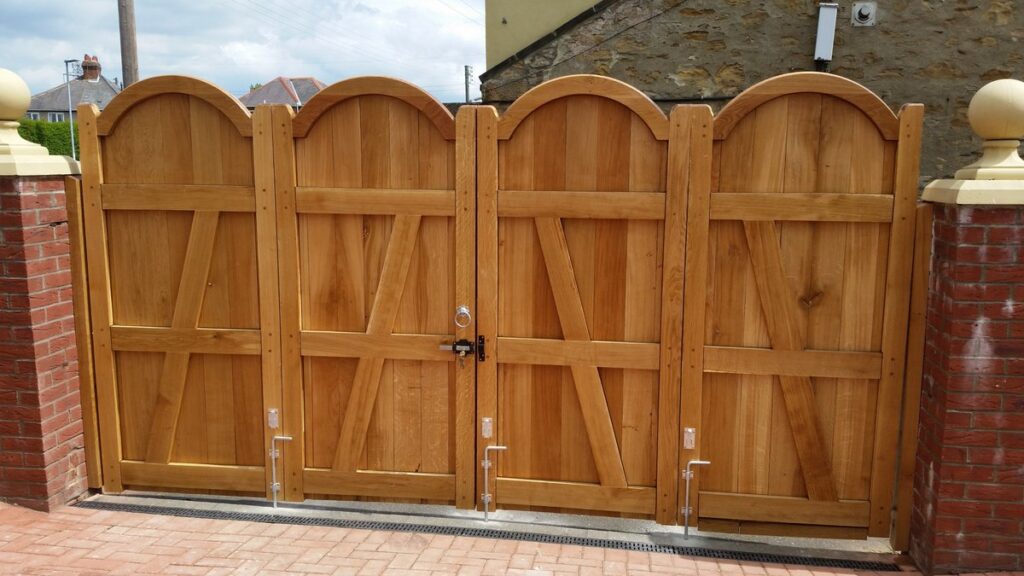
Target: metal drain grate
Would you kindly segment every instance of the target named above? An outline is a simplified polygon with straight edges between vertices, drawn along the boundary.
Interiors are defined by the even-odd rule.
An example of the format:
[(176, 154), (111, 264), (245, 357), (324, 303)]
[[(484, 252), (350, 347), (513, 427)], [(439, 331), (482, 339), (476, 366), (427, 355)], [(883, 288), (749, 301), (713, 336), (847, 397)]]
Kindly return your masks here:
[(530, 533), (496, 529), (488, 529), (401, 523), (298, 516), (293, 515), (232, 512), (92, 501), (82, 501), (73, 506), (82, 508), (206, 519), (235, 520), (254, 522), (386, 531), (415, 532), (455, 536), (475, 537), (518, 541), (575, 545), (634, 551), (655, 552), (721, 560), (798, 565), (879, 572), (899, 572), (901, 568), (891, 563), (731, 551), (696, 547), (670, 546), (636, 542)]

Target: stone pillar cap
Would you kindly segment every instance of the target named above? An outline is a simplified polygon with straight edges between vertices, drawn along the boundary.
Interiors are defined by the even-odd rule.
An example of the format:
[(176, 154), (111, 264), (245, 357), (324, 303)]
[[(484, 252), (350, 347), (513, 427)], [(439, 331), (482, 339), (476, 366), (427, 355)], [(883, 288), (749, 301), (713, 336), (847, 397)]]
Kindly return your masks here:
[(984, 140), (982, 157), (976, 162), (957, 171), (953, 180), (935, 180), (926, 187), (922, 199), (929, 201), (954, 204), (989, 205), (1024, 205), (1024, 162), (1018, 153), (1021, 138), (1024, 137), (1024, 82), (1014, 79), (1001, 79), (986, 84), (973, 96), (968, 109), (968, 119), (974, 133)]
[(33, 176), (79, 174), (80, 170), (77, 162), (66, 156), (51, 156), (43, 146), (24, 140), (18, 133), (19, 121), (25, 114), (30, 104), (31, 98), (29, 88), (19, 75), (7, 69), (0, 68), (0, 176)]

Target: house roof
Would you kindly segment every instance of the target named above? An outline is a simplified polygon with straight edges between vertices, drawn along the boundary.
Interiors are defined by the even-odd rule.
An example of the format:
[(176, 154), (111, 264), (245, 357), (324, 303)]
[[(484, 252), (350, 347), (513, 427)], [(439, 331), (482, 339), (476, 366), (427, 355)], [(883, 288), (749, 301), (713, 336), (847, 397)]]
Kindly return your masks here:
[[(119, 91), (117, 86), (101, 75), (97, 80), (74, 79), (70, 81), (71, 87), (71, 102), (75, 108), (82, 103), (94, 103), (101, 111)], [(32, 96), (29, 111), (33, 112), (68, 111), (68, 94), (67, 83), (63, 83), (50, 89)]]
[(279, 77), (267, 82), (260, 87), (240, 97), (240, 101), (248, 108), (253, 108), (260, 104), (286, 104), (292, 106), (302, 106), (315, 94), (327, 86), (324, 83), (313, 77)]

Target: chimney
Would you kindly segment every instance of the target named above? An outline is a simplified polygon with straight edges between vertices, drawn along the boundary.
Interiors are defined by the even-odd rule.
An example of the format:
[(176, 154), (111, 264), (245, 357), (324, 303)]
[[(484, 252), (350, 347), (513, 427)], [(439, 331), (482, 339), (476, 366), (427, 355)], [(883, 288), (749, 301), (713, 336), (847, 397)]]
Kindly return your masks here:
[(86, 80), (96, 81), (99, 79), (101, 71), (101, 66), (96, 56), (92, 56), (85, 54), (81, 63), (82, 71), (81, 79)]

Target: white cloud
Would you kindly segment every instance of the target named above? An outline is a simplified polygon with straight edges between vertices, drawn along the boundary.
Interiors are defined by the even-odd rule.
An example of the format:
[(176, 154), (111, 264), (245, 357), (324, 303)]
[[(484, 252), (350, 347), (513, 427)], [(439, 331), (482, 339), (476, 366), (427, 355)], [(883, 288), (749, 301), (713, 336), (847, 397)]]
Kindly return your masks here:
[[(254, 82), (265, 82), (277, 76), (315, 76), (328, 84), (352, 76), (368, 74), (394, 76), (421, 85), (444, 102), (463, 99), (463, 65), (472, 65), (477, 75), (484, 71), (484, 0), (199, 0), (135, 0), (140, 76), (186, 74), (206, 79), (239, 96)], [(61, 83), (65, 59), (81, 57), (85, 53), (98, 55), (107, 78), (121, 77), (117, 3), (112, 0), (0, 0), (0, 38), (4, 38), (0, 67), (12, 69), (26, 80), (34, 94)], [(479, 85), (472, 86), (471, 95), (479, 96)]]

